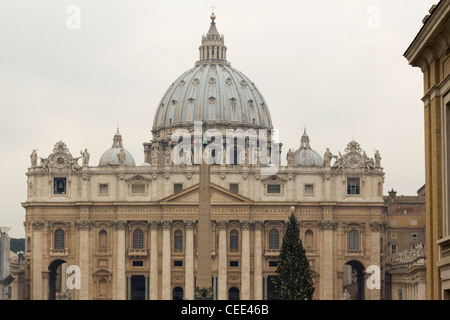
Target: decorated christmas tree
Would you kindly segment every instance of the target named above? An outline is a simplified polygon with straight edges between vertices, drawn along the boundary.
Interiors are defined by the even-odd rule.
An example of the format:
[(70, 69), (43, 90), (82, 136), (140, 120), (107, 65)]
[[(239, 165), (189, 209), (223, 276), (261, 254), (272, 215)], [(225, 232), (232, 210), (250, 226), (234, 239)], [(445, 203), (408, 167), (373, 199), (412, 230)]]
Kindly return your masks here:
[(275, 291), (270, 298), (277, 300), (311, 300), (315, 291), (314, 284), (311, 277), (310, 265), (308, 260), (300, 238), (300, 232), (296, 216), (292, 212), (287, 222), (285, 232), (283, 239), (279, 262), (273, 281), (275, 287)]

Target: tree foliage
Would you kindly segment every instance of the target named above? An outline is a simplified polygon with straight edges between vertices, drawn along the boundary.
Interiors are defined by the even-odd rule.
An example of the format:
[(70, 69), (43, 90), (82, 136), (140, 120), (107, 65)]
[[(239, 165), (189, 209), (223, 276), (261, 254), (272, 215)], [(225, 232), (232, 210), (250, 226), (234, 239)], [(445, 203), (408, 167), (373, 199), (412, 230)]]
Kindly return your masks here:
[(283, 238), (279, 262), (273, 281), (275, 287), (275, 291), (270, 299), (278, 300), (311, 300), (315, 290), (310, 271), (310, 265), (301, 241), (299, 228), (297, 219), (292, 212), (286, 224), (285, 234)]

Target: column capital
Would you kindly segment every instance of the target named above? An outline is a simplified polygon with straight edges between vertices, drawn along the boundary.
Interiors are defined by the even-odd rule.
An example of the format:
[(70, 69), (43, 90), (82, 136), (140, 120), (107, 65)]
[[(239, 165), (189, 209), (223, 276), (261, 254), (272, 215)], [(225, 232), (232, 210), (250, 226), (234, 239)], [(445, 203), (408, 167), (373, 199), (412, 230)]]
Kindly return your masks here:
[(161, 223), (159, 220), (150, 220), (149, 222), (148, 220), (148, 225), (149, 225), (151, 230), (157, 230), (159, 227)]
[(31, 224), (31, 225), (33, 229), (34, 230), (38, 231), (42, 230), (44, 226), (44, 222), (42, 221), (33, 221)]
[(386, 223), (385, 222), (373, 221), (371, 222), (370, 223), (370, 227), (372, 231), (382, 231), (386, 225)]
[(112, 224), (113, 228), (117, 230), (125, 230), (126, 226), (127, 226), (127, 222), (125, 221), (113, 221)]
[(185, 227), (185, 229), (188, 230), (193, 230), (195, 226), (196, 222), (193, 220), (186, 220), (184, 221)]
[(172, 222), (173, 221), (168, 220), (164, 220), (162, 221), (161, 222), (161, 223), (163, 230), (170, 230), (170, 229)]
[(225, 230), (227, 229), (228, 221), (224, 220), (218, 220), (217, 222), (217, 226), (219, 230)]
[(94, 222), (90, 220), (76, 220), (74, 224), (77, 230), (88, 230), (92, 227), (94, 226)]
[(319, 228), (322, 230), (331, 230), (331, 231), (336, 229), (338, 225), (338, 223), (337, 221), (329, 220), (320, 220), (318, 223)]
[(264, 224), (264, 222), (262, 221), (253, 221), (253, 223), (255, 230), (261, 230), (263, 228)]
[(241, 227), (244, 230), (249, 230), (251, 225), (251, 222), (247, 220), (242, 220), (240, 221)]

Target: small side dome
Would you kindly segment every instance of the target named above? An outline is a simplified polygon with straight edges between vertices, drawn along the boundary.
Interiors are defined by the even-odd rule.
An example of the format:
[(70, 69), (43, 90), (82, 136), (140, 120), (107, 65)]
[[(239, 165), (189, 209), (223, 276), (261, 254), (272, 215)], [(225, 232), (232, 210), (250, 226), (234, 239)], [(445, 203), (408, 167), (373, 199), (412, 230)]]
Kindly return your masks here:
[(310, 146), (310, 141), (305, 129), (304, 133), (301, 139), (301, 144), (300, 149), (296, 150), (293, 155), (293, 166), (323, 166), (323, 159), (320, 154), (313, 150)]
[[(133, 157), (130, 152), (123, 148), (122, 137), (119, 132), (118, 128), (113, 140), (113, 144), (111, 148), (103, 153), (101, 157), (99, 162), (99, 166), (120, 166), (120, 158), (124, 156), (124, 166), (135, 166), (135, 161)], [(121, 154), (122, 152), (123, 150), (123, 154)]]

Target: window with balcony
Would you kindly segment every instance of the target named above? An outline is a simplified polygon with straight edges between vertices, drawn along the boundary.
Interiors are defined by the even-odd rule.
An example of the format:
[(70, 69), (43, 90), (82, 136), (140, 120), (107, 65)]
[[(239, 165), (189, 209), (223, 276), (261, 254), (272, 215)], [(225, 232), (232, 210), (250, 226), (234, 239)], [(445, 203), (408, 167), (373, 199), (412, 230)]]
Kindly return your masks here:
[(233, 251), (238, 251), (239, 247), (238, 241), (239, 237), (238, 231), (237, 230), (234, 230), (230, 231), (230, 250)]
[(63, 250), (65, 249), (64, 236), (64, 232), (62, 229), (58, 229), (55, 231), (54, 244), (54, 249), (59, 250)]
[(174, 250), (178, 252), (181, 252), (183, 249), (183, 238), (182, 231), (180, 230), (176, 230), (174, 233)]
[(276, 229), (271, 229), (269, 232), (269, 250), (279, 250), (279, 231)]
[(138, 228), (133, 231), (133, 242), (132, 240), (133, 249), (143, 249), (144, 247), (144, 234), (142, 230)]

